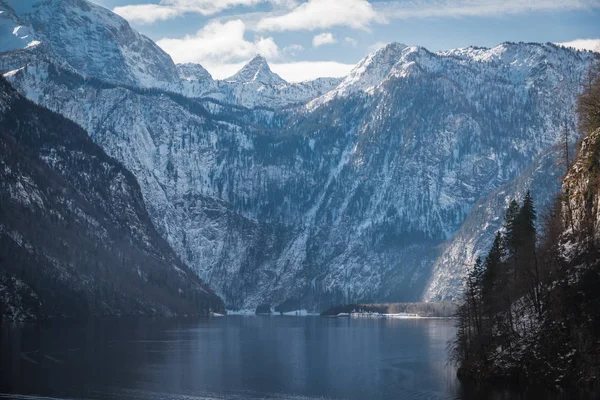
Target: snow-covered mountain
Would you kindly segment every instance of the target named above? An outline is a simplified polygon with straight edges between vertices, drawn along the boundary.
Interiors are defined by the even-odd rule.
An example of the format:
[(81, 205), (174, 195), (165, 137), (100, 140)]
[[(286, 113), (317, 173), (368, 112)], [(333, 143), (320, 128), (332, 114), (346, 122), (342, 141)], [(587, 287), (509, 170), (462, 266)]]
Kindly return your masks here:
[(358, 92), (371, 92), (389, 76), (394, 66), (400, 61), (405, 52), (409, 54), (418, 48), (411, 47), (398, 43), (392, 43), (387, 45), (382, 49), (371, 54), (361, 60), (336, 88), (325, 95), (311, 102), (310, 107), (324, 103), (336, 97), (343, 97), (351, 95)]
[(190, 63), (176, 66), (169, 56), (151, 40), (132, 29), (126, 20), (101, 6), (84, 0), (0, 0), (0, 51), (12, 51), (12, 55), (3, 57), (3, 71), (21, 68), (30, 59), (52, 60), (54, 64), (83, 76), (97, 79), (114, 84), (144, 88), (157, 88), (196, 98), (207, 97), (250, 108), (254, 107), (279, 108), (304, 103), (327, 92), (339, 83), (339, 78), (330, 78), (298, 83), (288, 83), (271, 71), (266, 60), (259, 54), (232, 77), (223, 81), (215, 81), (202, 66)]
[(179, 260), (164, 239), (158, 234), (149, 217), (137, 182), (133, 175), (96, 145), (80, 127), (63, 117), (34, 104), (20, 96), (4, 79), (0, 79), (0, 265), (0, 318), (14, 320), (65, 316), (72, 317), (91, 315), (207, 315), (210, 309), (217, 311), (223, 309), (223, 303), (192, 271)]
[[(178, 78), (177, 70), (171, 58), (151, 40), (132, 29), (125, 20), (105, 8), (85, 0), (3, 0), (0, 4), (4, 14), (10, 15), (20, 24), (20, 29), (27, 30), (30, 38), (44, 46), (48, 57), (52, 58), (61, 65), (71, 68), (84, 76), (95, 77), (113, 83), (145, 87), (155, 86), (159, 83), (175, 82)], [(25, 47), (32, 45), (30, 41)]]
[(315, 98), (326, 93), (337, 86), (342, 81), (338, 78), (322, 78), (311, 81), (296, 83), (288, 83), (270, 69), (266, 59), (259, 54), (251, 60), (236, 74), (217, 83), (219, 90), (216, 94), (205, 96), (230, 103), (250, 108), (259, 107), (274, 109), (279, 109), (294, 106), (302, 105)]
[(283, 85), (287, 83), (278, 75), (271, 71), (265, 58), (260, 55), (257, 55), (251, 60), (238, 72), (230, 78), (225, 79), (226, 82), (231, 82), (245, 84), (256, 82), (265, 85)]
[(259, 56), (229, 80), (215, 81), (199, 65), (175, 65), (176, 81), (161, 80), (154, 90), (144, 90), (142, 85), (125, 85), (80, 71), (53, 58), (42, 58), (36, 50), (15, 50), (0, 56), (12, 68), (5, 76), (27, 97), (79, 123), (107, 153), (122, 162), (137, 178), (153, 222), (181, 258), (222, 295), (229, 306), (248, 307), (263, 303), (300, 305), (314, 308), (342, 301), (445, 299), (456, 293), (455, 277), (463, 273), (466, 264), (456, 265), (462, 257), (467, 261), (487, 246), (487, 233), (501, 217), (504, 207), (497, 207), (504, 194), (519, 194), (528, 183), (543, 204), (558, 185), (541, 172), (553, 166), (548, 155), (558, 140), (565, 118), (574, 133), (572, 109), (587, 69), (597, 56), (551, 45), (506, 43), (492, 49), (470, 48), (434, 53), (420, 47), (391, 44), (366, 57), (344, 80), (327, 79), (295, 84), (284, 83)]

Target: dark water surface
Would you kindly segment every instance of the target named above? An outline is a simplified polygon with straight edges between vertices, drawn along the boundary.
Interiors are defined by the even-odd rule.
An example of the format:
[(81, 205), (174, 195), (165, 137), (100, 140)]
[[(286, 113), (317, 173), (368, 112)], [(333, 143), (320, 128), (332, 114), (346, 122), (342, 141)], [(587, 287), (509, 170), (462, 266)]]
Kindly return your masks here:
[(423, 319), (328, 319), (317, 317), (251, 317), (231, 316), (211, 319), (179, 320), (127, 319), (81, 323), (55, 322), (39, 324), (3, 324), (0, 333), (0, 394), (0, 398), (37, 398), (43, 396), (55, 398), (100, 399), (170, 399), (174, 400), (221, 399), (445, 399), (466, 397), (455, 377), (455, 369), (448, 364), (446, 346), (456, 331), (451, 320)]

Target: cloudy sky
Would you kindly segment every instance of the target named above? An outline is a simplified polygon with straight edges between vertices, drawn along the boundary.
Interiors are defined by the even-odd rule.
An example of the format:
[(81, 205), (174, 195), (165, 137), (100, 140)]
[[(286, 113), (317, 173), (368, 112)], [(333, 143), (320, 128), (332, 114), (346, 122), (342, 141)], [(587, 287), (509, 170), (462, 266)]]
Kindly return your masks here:
[(365, 55), (387, 43), (394, 42), (423, 46), (433, 51), (473, 45), (491, 47), (505, 41), (569, 43), (581, 48), (600, 49), (600, 0), (93, 0), (126, 18), (134, 28), (153, 39), (178, 62), (199, 62), (216, 78), (224, 78), (233, 74), (249, 59), (259, 53), (267, 58), (273, 70), (289, 81), (296, 81), (323, 76), (343, 76)]

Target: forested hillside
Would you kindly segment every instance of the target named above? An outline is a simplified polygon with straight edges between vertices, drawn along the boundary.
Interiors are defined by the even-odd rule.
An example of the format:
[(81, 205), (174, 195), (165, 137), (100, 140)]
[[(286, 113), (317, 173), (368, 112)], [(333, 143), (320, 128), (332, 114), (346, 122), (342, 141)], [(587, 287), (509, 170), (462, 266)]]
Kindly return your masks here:
[[(598, 387), (600, 378), (600, 251), (600, 70), (594, 68), (578, 102), (579, 129), (585, 135), (579, 146), (579, 155), (564, 178), (562, 194), (548, 211), (536, 212), (533, 199), (528, 192), (521, 204), (513, 200), (506, 211), (503, 228), (499, 231), (485, 260), (477, 260), (466, 280), (464, 299), (458, 311), (458, 333), (452, 349), (453, 355), (459, 366), (459, 375), (466, 378), (487, 380), (496, 378), (581, 388)], [(564, 162), (570, 164), (568, 152), (563, 152)], [(542, 220), (536, 230), (536, 221), (541, 215)]]
[(4, 319), (20, 320), (44, 317), (77, 317), (87, 315), (206, 315), (211, 308), (217, 312), (223, 309), (222, 301), (180, 262), (166, 242), (157, 233), (147, 213), (139, 187), (134, 177), (115, 160), (105, 154), (79, 126), (59, 115), (32, 103), (18, 94), (4, 79), (0, 79), (0, 314)]

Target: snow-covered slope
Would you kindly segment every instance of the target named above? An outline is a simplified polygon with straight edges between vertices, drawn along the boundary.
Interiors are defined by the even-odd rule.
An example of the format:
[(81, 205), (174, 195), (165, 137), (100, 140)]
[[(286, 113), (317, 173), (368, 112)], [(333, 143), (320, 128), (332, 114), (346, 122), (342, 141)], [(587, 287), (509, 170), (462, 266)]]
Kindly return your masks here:
[(0, 79), (0, 251), (0, 318), (19, 319), (66, 316), (75, 317), (90, 315), (208, 315), (209, 309), (221, 310), (224, 304), (176, 256), (164, 239), (158, 234), (149, 217), (136, 179), (122, 165), (102, 151), (79, 126), (59, 115), (36, 105), (20, 96), (4, 79)]
[(178, 73), (170, 57), (151, 40), (133, 30), (123, 18), (100, 6), (84, 0), (40, 0), (32, 3), (31, 7), (25, 8), (19, 7), (22, 0), (2, 0), (1, 7), (5, 13), (15, 9), (18, 16), (35, 40), (46, 45), (52, 57), (62, 64), (67, 65), (85, 76), (89, 76), (115, 83), (145, 87), (155, 86), (159, 83), (175, 82), (178, 78)]
[(186, 63), (182, 64), (177, 64), (177, 68), (179, 72), (179, 75), (182, 80), (195, 81), (212, 81), (212, 77), (208, 71), (199, 64), (191, 63)]
[(335, 89), (329, 92), (321, 98), (315, 99), (308, 107), (313, 107), (331, 100), (336, 97), (344, 97), (359, 92), (372, 92), (374, 88), (383, 82), (390, 73), (393, 67), (400, 61), (405, 51), (410, 52), (416, 48), (397, 43), (392, 43), (369, 55), (359, 62)]
[(492, 49), (468, 48), (434, 54), (421, 47), (392, 44), (365, 58), (344, 81), (329, 79), (296, 84), (281, 82), (261, 58), (255, 58), (233, 79), (215, 82), (199, 65), (176, 66), (177, 80), (151, 90), (83, 78), (77, 68), (17, 50), (1, 57), (19, 57), (23, 68), (6, 75), (29, 98), (79, 123), (106, 152), (121, 161), (137, 178), (154, 224), (182, 259), (222, 294), (230, 306), (251, 307), (263, 303), (295, 302), (313, 308), (342, 301), (403, 300), (449, 298), (456, 289), (451, 277), (460, 275), (465, 264), (457, 266), (458, 257), (469, 259), (488, 244), (484, 226), (494, 226), (504, 208), (497, 206), (504, 194), (519, 193), (529, 181), (545, 200), (557, 185), (539, 177), (544, 169), (553, 167), (546, 156), (557, 142), (564, 119), (575, 127), (571, 112), (587, 68), (597, 56), (551, 45), (506, 43)]
[(40, 43), (35, 39), (32, 33), (28, 27), (22, 25), (20, 20), (12, 10), (7, 9), (0, 12), (0, 52), (5, 52), (13, 50), (23, 49), (36, 46)]
[(496, 232), (501, 229), (504, 221), (504, 213), (511, 199), (522, 200), (526, 192), (530, 190), (541, 218), (560, 190), (560, 180), (566, 169), (556, 161), (562, 157), (561, 150), (552, 147), (542, 152), (523, 173), (516, 178), (478, 200), (472, 208), (456, 233), (441, 246), (440, 254), (434, 262), (430, 280), (427, 285), (423, 296), (425, 301), (456, 300), (462, 295), (463, 285), (465, 275), (474, 263), (477, 257), (485, 258), (488, 250), (491, 246)]

